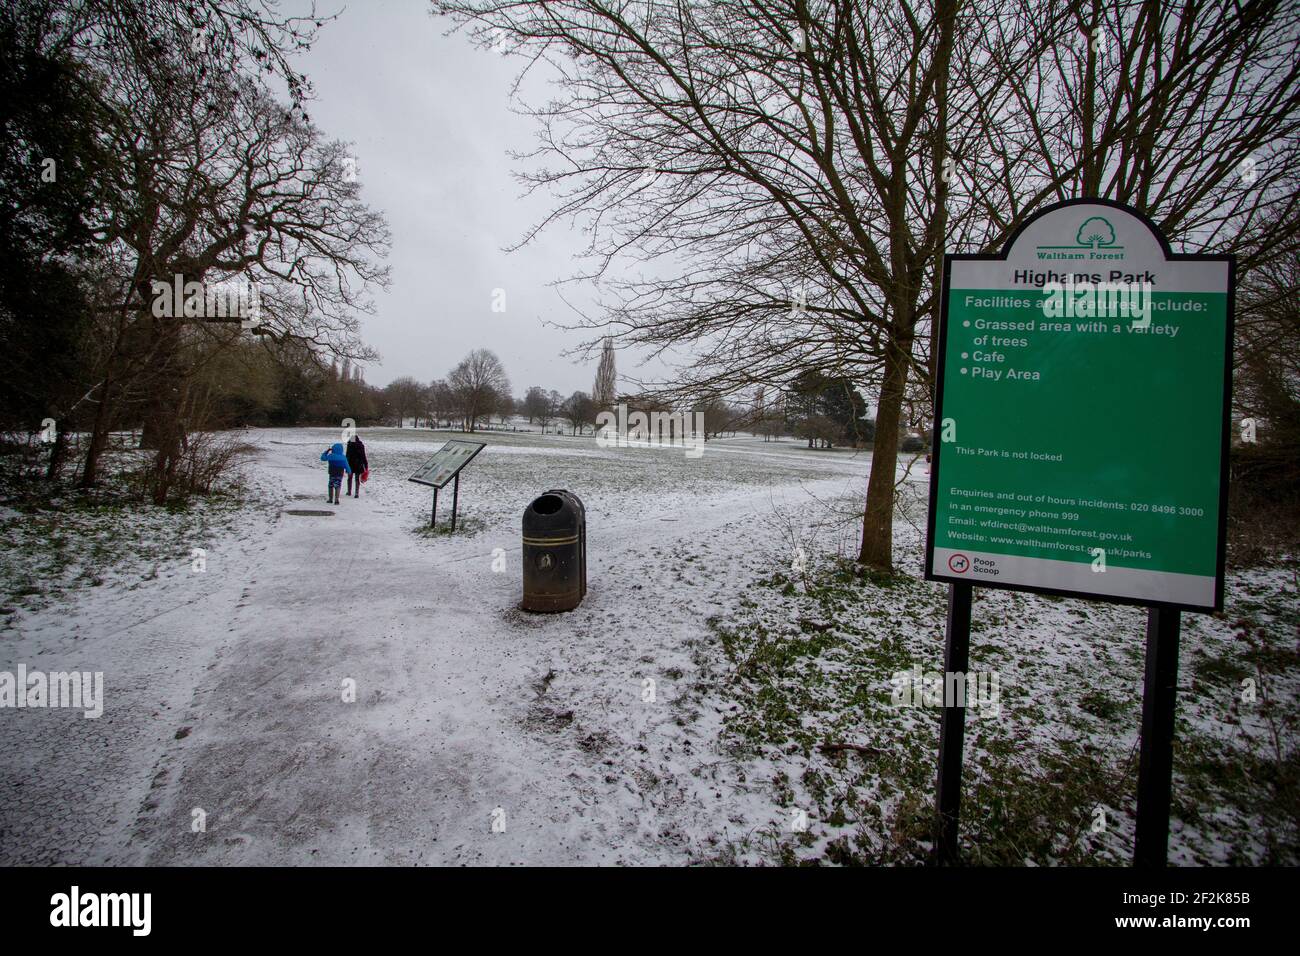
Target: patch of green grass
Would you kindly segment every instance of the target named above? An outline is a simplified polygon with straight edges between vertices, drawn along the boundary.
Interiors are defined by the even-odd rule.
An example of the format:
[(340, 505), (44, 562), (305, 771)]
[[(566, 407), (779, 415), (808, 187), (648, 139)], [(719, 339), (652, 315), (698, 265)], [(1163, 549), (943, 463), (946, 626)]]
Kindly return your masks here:
[(432, 539), (454, 537), (473, 537), (487, 529), (487, 522), (481, 518), (470, 516), (458, 516), (454, 533), (451, 528), (449, 519), (440, 518), (437, 527), (430, 527), (427, 522), (415, 527), (413, 531), (418, 537)]
[[(1212, 823), (1229, 831), (1227, 865), (1294, 865), (1300, 850), (1300, 755), (1293, 749), (1272, 749), (1265, 745), (1244, 749), (1216, 739), (1198, 736), (1179, 740), (1175, 750), (1175, 800), (1178, 816), (1192, 823)], [(1255, 843), (1262, 845), (1262, 856), (1248, 850)], [(1237, 811), (1229, 815), (1223, 813), (1224, 808)]]
[(29, 485), (22, 496), (6, 498), (12, 512), (0, 520), (0, 603), (40, 605), (83, 587), (98, 587), (115, 580), (129, 588), (158, 576), (160, 568), (189, 566), (192, 549), (206, 547), (219, 535), (229, 533), (235, 518), (254, 503), (248, 499), (242, 486), (234, 482), (221, 492), (190, 502), (158, 506), (134, 500), (111, 488), (96, 489), (83, 493), (47, 484), (42, 495), (35, 494)]
[(1085, 693), (1078, 703), (1081, 710), (1104, 721), (1114, 721), (1121, 717), (1125, 711), (1124, 705), (1100, 690), (1093, 689)]
[(1232, 659), (1225, 655), (1221, 656), (1202, 654), (1193, 664), (1195, 680), (1221, 686), (1238, 687), (1243, 679), (1253, 674), (1253, 667), (1248, 667), (1239, 659)]

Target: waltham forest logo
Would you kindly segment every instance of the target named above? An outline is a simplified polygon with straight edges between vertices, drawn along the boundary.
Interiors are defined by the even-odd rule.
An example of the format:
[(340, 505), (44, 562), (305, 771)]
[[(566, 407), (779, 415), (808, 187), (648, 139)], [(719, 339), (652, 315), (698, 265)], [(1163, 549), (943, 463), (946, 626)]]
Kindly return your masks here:
[(1116, 244), (1116, 234), (1113, 226), (1105, 217), (1093, 216), (1084, 220), (1079, 227), (1072, 245), (1042, 245), (1036, 246), (1039, 260), (1066, 260), (1079, 261), (1124, 260), (1124, 246)]

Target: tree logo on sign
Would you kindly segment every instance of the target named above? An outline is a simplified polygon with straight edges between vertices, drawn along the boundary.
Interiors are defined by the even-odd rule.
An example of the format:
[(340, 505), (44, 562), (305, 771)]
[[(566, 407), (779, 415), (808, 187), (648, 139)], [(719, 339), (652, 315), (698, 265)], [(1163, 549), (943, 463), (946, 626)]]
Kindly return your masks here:
[(1079, 245), (1094, 248), (1101, 246), (1112, 246), (1115, 242), (1115, 235), (1113, 227), (1105, 218), (1097, 216), (1085, 220), (1080, 227), (1076, 236), (1076, 241)]
[[(1074, 238), (1074, 242), (1061, 245), (1037, 245), (1039, 259), (1067, 259), (1072, 260), (1088, 258), (1123, 259), (1124, 246), (1118, 245), (1115, 229), (1109, 220), (1102, 216), (1092, 216), (1085, 219), (1080, 225)], [(1091, 250), (1091, 256), (1086, 257), (1081, 250)]]

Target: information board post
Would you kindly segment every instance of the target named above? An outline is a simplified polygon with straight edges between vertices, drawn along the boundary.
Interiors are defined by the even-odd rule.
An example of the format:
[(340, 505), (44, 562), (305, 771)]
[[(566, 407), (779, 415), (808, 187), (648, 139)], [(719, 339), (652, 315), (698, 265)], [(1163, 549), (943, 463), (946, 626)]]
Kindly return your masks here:
[(1166, 865), (1172, 773), (1172, 764), (1180, 625), (1180, 611), (1152, 606), (1148, 612), (1142, 722), (1139, 766), (1134, 864), (1139, 867), (1162, 867)]
[[(937, 790), (937, 831), (935, 843), (935, 858), (940, 864), (949, 865), (959, 862), (959, 843), (958, 839), (965, 714), (964, 700), (945, 701), (940, 732)], [(969, 641), (973, 587), (969, 583), (952, 583), (949, 588), (944, 674), (966, 674), (969, 664)]]
[(457, 473), (454, 479), (453, 492), (453, 508), (450, 529), (453, 534), (455, 530), (458, 506), (459, 473)]

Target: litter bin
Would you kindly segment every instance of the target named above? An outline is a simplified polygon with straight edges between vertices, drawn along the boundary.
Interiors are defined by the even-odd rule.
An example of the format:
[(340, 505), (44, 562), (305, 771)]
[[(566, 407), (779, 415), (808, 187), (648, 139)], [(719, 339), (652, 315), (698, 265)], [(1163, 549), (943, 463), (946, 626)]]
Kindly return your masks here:
[(523, 610), (546, 612), (573, 610), (586, 594), (586, 572), (585, 509), (580, 499), (568, 490), (553, 489), (535, 499), (524, 512), (522, 522)]

